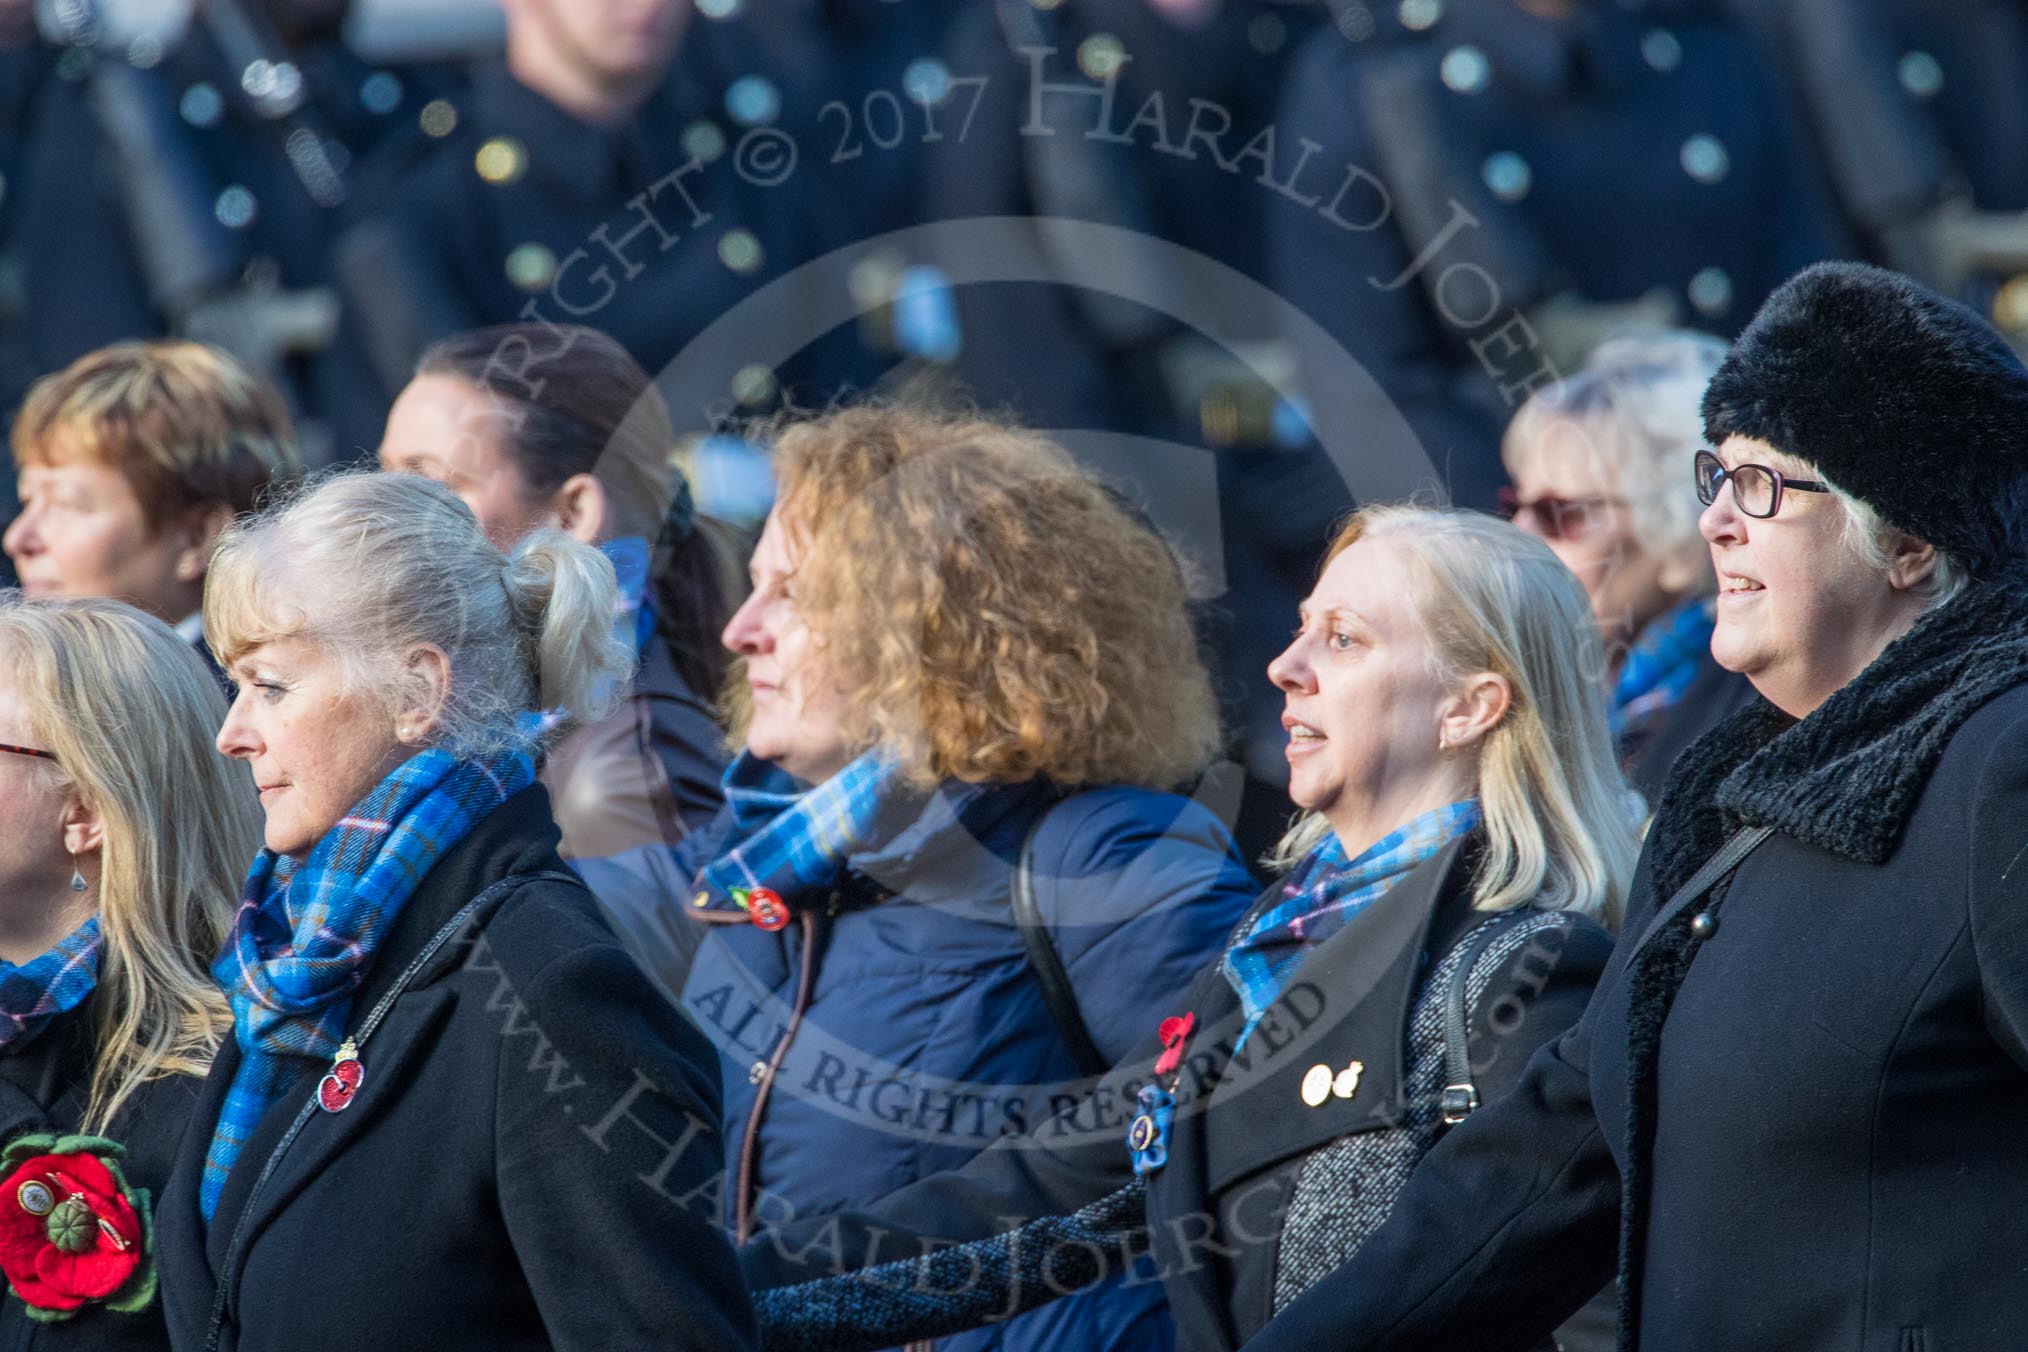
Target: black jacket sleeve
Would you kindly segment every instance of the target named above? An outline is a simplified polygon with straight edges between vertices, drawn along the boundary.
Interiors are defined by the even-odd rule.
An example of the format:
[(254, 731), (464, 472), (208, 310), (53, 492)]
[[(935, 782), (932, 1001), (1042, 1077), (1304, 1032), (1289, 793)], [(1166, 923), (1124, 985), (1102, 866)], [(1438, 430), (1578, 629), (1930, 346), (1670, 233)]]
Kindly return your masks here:
[[(557, 939), (563, 953), (515, 983), (515, 1007), (501, 1010), (495, 1121), (501, 1215), (553, 1346), (561, 1352), (653, 1347), (698, 1352), (732, 1352), (757, 1345), (754, 1322), (732, 1247), (715, 1220), (724, 1160), (713, 1049), (661, 997), (619, 946), (610, 940), (567, 947), (568, 931)], [(528, 945), (500, 943), (495, 952), (531, 951)]]

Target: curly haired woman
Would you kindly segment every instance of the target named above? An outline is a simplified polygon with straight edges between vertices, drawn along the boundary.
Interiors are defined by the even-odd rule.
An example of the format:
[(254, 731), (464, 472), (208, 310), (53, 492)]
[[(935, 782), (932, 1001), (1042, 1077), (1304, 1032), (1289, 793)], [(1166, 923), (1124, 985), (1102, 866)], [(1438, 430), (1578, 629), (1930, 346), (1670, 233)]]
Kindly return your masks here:
[[(715, 925), (696, 955), (682, 1003), (722, 1050), (727, 1113), (727, 1221), (743, 1239), (787, 1220), (849, 1209), (965, 1161), (1035, 1119), (1146, 1036), (1151, 1015), (1215, 956), (1254, 888), (1220, 821), (1176, 790), (1202, 775), (1219, 745), (1212, 693), (1190, 628), (1183, 575), (1159, 536), (1048, 439), (981, 420), (887, 408), (853, 408), (789, 429), (775, 452), (780, 495), (753, 560), (754, 593), (726, 628), (725, 641), (746, 663), (745, 751), (726, 774), (727, 813), (678, 853), (695, 882), (687, 914)], [(1171, 1336), (1159, 1284), (1119, 1281), (944, 1346), (949, 1349), (1168, 1348)]]

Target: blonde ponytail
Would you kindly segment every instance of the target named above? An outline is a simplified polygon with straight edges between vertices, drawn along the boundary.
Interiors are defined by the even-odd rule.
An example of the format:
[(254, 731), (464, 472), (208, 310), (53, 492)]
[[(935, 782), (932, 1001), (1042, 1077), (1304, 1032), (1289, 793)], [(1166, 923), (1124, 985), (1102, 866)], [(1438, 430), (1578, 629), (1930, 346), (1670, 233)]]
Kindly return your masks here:
[(633, 649), (614, 634), (619, 597), (613, 566), (603, 554), (556, 529), (543, 529), (527, 534), (507, 557), (503, 579), (519, 633), (525, 641), (538, 704), (546, 710), (565, 710), (570, 724), (594, 723), (612, 708), (624, 683), (631, 678), (636, 659)]

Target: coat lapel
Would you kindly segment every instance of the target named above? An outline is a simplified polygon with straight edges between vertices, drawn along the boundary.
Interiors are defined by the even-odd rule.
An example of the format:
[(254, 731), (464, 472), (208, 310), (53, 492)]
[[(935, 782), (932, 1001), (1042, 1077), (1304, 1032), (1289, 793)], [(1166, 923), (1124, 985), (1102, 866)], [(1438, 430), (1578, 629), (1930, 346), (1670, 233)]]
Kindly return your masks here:
[(1426, 965), (1422, 960), (1433, 922), (1465, 848), (1462, 838), (1420, 867), (1302, 960), (1277, 1005), (1236, 1055), (1230, 1050), (1236, 1026), (1218, 1044), (1224, 1067), (1218, 1087), (1218, 1111), (1205, 1117), (1207, 1188), (1214, 1195), (1241, 1178), (1354, 1132), (1395, 1125), (1404, 1111), (1405, 1030), (1410, 1002)]
[[(1178, 1326), (1193, 1331), (1186, 1345), (1194, 1352), (1226, 1351), (1239, 1345), (1227, 1289), (1232, 1276), (1216, 1258), (1210, 1226), (1223, 1189), (1347, 1133), (1391, 1123), (1398, 1116), (1407, 1011), (1425, 964), (1417, 959), (1460, 886), (1467, 838), (1455, 841), (1408, 876), (1304, 960), (1277, 1006), (1236, 1054), (1233, 1050), (1245, 1017), (1237, 995), (1216, 964), (1199, 980), (1187, 1004), (1198, 1024), (1183, 1064), (1168, 1163), (1148, 1181), (1151, 1241)], [(1313, 1108), (1301, 1097), (1302, 1080), (1315, 1065), (1328, 1065), (1334, 1078), (1355, 1058), (1365, 1064), (1354, 1093)]]
[(1177, 1090), (1178, 1102), (1167, 1163), (1149, 1177), (1148, 1219), (1151, 1243), (1178, 1330), (1192, 1331), (1181, 1344), (1195, 1352), (1215, 1347), (1222, 1352), (1236, 1346), (1218, 1269), (1205, 1247), (1184, 1247), (1204, 1237), (1204, 1221), (1191, 1233), (1192, 1218), (1208, 1217), (1209, 1205), (1205, 1191), (1204, 1116), (1226, 1059), (1225, 1053), (1244, 1016), (1237, 994), (1215, 962), (1196, 982), (1184, 1007), (1196, 1017), (1196, 1031), (1186, 1051)]
[[(402, 1088), (406, 1067), (433, 1044), (456, 1002), (448, 990), (430, 989), (407, 994), (391, 1006), (384, 1022), (360, 1051), (366, 1077), (352, 1102), (336, 1114), (315, 1109), (290, 1147), (273, 1162), (273, 1172), (247, 1205), (249, 1189), (266, 1168), (282, 1136), (316, 1090), (322, 1075), (308, 1074), (266, 1114), (245, 1155), (259, 1164), (247, 1184), (229, 1188), (211, 1228), (211, 1239), (228, 1247), (213, 1250), (227, 1288), (236, 1289), (244, 1273), (246, 1257), (275, 1217), (353, 1141), (365, 1133)], [(237, 1204), (228, 1215), (227, 1197)]]

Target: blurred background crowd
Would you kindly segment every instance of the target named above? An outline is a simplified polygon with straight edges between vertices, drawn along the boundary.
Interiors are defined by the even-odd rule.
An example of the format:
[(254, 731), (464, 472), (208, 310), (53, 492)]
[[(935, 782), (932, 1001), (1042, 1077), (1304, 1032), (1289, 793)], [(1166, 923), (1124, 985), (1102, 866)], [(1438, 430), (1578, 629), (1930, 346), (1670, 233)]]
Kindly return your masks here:
[[(1242, 765), (1271, 789), (1285, 775), (1278, 701), (1260, 680), (1334, 522), (1355, 501), (1435, 488), (1464, 506), (1504, 505), (1579, 570), (1619, 656), (1685, 599), (1707, 594), (1682, 454), (1698, 437), (1681, 372), (1709, 374), (1720, 348), (1780, 280), (1817, 258), (1869, 258), (1911, 273), (2028, 340), (2028, 4), (2013, 0), (418, 0), (0, 0), (0, 406), (11, 422), (32, 382), (111, 342), (174, 335), (220, 347), (282, 390), (306, 466), (384, 455), (388, 414), (431, 343), (487, 325), (559, 326), (601, 329), (656, 381), (699, 513), (754, 532), (770, 507), (768, 417), (863, 390), (962, 400), (1042, 428), (1123, 484), (1186, 557)], [(1515, 420), (1535, 394), (1599, 364), (1636, 375), (1595, 381), (1588, 414)], [(1270, 840), (1285, 807), (1275, 792), (1238, 806), (1242, 842)], [(1611, 456), (1560, 454), (1557, 431), (1574, 419)], [(11, 466), (0, 472), (0, 519), (17, 517)], [(11, 565), (39, 546), (17, 520)]]

